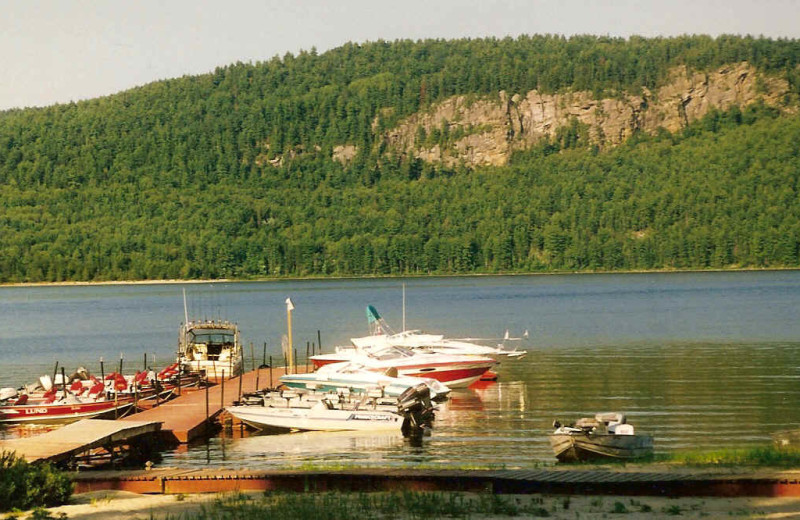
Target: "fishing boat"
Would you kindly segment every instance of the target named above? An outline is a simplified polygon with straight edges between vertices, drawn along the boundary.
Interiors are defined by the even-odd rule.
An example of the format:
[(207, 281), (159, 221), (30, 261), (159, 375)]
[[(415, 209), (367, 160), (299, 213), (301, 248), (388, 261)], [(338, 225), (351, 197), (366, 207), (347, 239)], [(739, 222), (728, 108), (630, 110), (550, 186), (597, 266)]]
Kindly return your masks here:
[(430, 400), (430, 390), (424, 383), (405, 391), (398, 399), (398, 404), (394, 410), (362, 408), (358, 406), (348, 407), (338, 407), (338, 397), (334, 394), (310, 407), (282, 407), (259, 405), (238, 405), (226, 407), (226, 411), (239, 420), (259, 430), (296, 431), (401, 431), (404, 436), (413, 437), (422, 435), (432, 427), (434, 408)]
[(80, 397), (68, 392), (64, 395), (58, 397), (49, 395), (41, 400), (31, 400), (27, 394), (19, 394), (13, 395), (8, 391), (14, 389), (4, 389), (4, 399), (0, 399), (0, 423), (25, 423), (64, 424), (87, 418), (98, 418), (123, 415), (129, 411), (134, 404), (134, 397), (108, 398), (103, 391), (104, 386), (101, 382), (101, 387), (84, 397)]
[(81, 368), (68, 378), (62, 373), (57, 376), (54, 382), (49, 375), (41, 376), (37, 383), (26, 385), (20, 389), (8, 388), (0, 389), (0, 423), (25, 423), (64, 424), (87, 418), (119, 417), (131, 412), (134, 408), (145, 407), (151, 401), (168, 400), (178, 388), (197, 385), (199, 378), (189, 375), (179, 376), (175, 371), (177, 364), (158, 372), (138, 372), (134, 375), (126, 376), (113, 372), (100, 379)]
[(373, 389), (378, 389), (382, 395), (389, 397), (397, 397), (409, 388), (424, 382), (429, 388), (432, 400), (445, 400), (450, 392), (450, 388), (436, 379), (428, 378), (399, 376), (398, 372), (393, 366), (382, 373), (369, 370), (359, 363), (353, 362), (343, 362), (324, 365), (314, 372), (299, 374), (288, 374), (280, 377), (280, 382), (291, 388), (313, 390), (320, 392), (335, 392), (345, 387), (351, 393), (363, 394)]
[(594, 418), (583, 418), (570, 425), (562, 425), (556, 420), (553, 425), (556, 430), (549, 437), (556, 458), (561, 462), (571, 462), (598, 459), (617, 459), (626, 460), (639, 458), (652, 454), (653, 450), (653, 437), (649, 435), (636, 434), (632, 425), (627, 423), (626, 416), (620, 413), (597, 414)]
[(236, 324), (228, 321), (218, 320), (204, 320), (202, 321), (187, 321), (182, 324), (180, 331), (177, 361), (182, 370), (200, 374), (210, 382), (217, 383), (222, 382), (223, 376), (227, 379), (238, 376), (242, 373), (242, 349), (239, 330)]
[(475, 382), (497, 362), (492, 358), (470, 355), (451, 355), (417, 351), (401, 346), (389, 345), (356, 349), (344, 349), (331, 354), (323, 354), (310, 357), (316, 368), (332, 363), (351, 362), (357, 363), (368, 370), (385, 373), (389, 369), (396, 369), (398, 376), (405, 376), (432, 378), (452, 388), (464, 388)]

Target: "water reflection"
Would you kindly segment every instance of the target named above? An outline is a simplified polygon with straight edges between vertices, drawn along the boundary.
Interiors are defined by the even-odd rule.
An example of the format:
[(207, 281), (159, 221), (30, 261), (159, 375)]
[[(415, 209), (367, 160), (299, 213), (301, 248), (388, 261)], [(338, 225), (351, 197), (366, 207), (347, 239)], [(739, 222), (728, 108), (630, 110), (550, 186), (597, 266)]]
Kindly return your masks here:
[(773, 432), (800, 426), (800, 343), (772, 344), (675, 344), (585, 348), (541, 349), (516, 362), (502, 364), (499, 381), (453, 392), (451, 399), (438, 408), (433, 434), (418, 447), (411, 446), (399, 436), (316, 433), (231, 438), (230, 434), (217, 437), (201, 447), (165, 457), (164, 465), (224, 464), (238, 466), (277, 466), (312, 462), (316, 464), (397, 465), (429, 464), (486, 467), (527, 467), (554, 460), (547, 438), (554, 419), (571, 420), (605, 411), (624, 411), (637, 429), (655, 435), (657, 452), (754, 446), (769, 443)]
[[(390, 442), (362, 440), (341, 441), (327, 433), (320, 442), (303, 441), (313, 435), (243, 437), (225, 431), (209, 441), (166, 454), (162, 465), (217, 465), (253, 467), (308, 461), (363, 464), (445, 464), (523, 467), (554, 460), (546, 438), (554, 419), (568, 420), (604, 411), (624, 411), (638, 430), (654, 434), (656, 452), (750, 446), (769, 443), (771, 432), (800, 427), (800, 272), (489, 277), (407, 280), (410, 326), (455, 337), (501, 335), (504, 328), (531, 331), (530, 355), (521, 360), (504, 362), (499, 368), (500, 381), (457, 392), (438, 412), (433, 435), (417, 448), (398, 438)], [(54, 362), (81, 364), (98, 374), (100, 356), (105, 358), (107, 372), (124, 352), (126, 369), (141, 369), (143, 352), (148, 352), (148, 363), (158, 367), (174, 357), (176, 329), (183, 317), (181, 287), (165, 286), (0, 288), (0, 387), (21, 385), (53, 371)], [(326, 349), (364, 331), (363, 305), (375, 304), (391, 323), (400, 323), (400, 280), (349, 280), (228, 284), (188, 287), (189, 295), (210, 294), (223, 315), (240, 323), (246, 342), (269, 342), (266, 354), (280, 357), (280, 338), (284, 331), (285, 297), (295, 296), (297, 341), (316, 340), (320, 328)], [(280, 451), (247, 446), (261, 443), (283, 446)]]

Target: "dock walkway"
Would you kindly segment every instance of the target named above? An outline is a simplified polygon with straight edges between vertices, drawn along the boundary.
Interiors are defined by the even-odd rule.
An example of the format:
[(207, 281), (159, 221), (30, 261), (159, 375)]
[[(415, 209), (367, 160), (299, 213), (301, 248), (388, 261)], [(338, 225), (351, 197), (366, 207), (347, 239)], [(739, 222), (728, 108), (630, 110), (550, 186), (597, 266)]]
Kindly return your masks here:
[[(162, 423), (162, 433), (174, 442), (187, 443), (204, 435), (210, 427), (209, 423), (215, 419), (225, 406), (229, 406), (238, 399), (240, 380), (243, 393), (250, 392), (270, 386), (270, 368), (263, 368), (248, 372), (239, 377), (229, 379), (222, 383), (205, 389), (193, 390), (151, 409), (120, 419), (121, 422), (132, 421), (153, 421)], [(271, 368), (273, 386), (278, 384), (278, 378), (286, 372), (283, 367)], [(304, 371), (306, 367), (299, 367), (300, 372)]]
[(107, 448), (131, 441), (141, 435), (155, 433), (160, 429), (160, 422), (133, 420), (125, 422), (111, 420), (85, 419), (37, 436), (6, 440), (0, 441), (0, 451), (14, 451), (31, 463), (40, 460), (54, 462), (66, 460), (96, 448)]
[(758, 496), (763, 497), (800, 496), (800, 471), (744, 471), (738, 474), (698, 471), (646, 471), (562, 469), (502, 470), (472, 470), (358, 469), (325, 471), (192, 469), (160, 469), (119, 472), (82, 472), (73, 475), (77, 493), (102, 490), (121, 490), (139, 493), (163, 493), (167, 494), (246, 491), (355, 491), (360, 492), (410, 490), (476, 492), (500, 494), (594, 494), (644, 496)]

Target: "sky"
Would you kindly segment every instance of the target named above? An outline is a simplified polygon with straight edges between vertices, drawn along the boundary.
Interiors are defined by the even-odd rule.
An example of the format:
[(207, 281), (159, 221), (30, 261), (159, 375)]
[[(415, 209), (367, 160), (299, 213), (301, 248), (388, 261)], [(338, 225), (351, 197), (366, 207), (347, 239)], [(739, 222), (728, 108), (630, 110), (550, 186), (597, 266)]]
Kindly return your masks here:
[(107, 95), (158, 80), (205, 73), (235, 62), (254, 63), (315, 47), (320, 53), (348, 42), (404, 39), (518, 36), (522, 34), (588, 34), (618, 36), (673, 36), (687, 34), (730, 34), (800, 38), (800, 0), (297, 0), (0, 0), (0, 110), (71, 102)]

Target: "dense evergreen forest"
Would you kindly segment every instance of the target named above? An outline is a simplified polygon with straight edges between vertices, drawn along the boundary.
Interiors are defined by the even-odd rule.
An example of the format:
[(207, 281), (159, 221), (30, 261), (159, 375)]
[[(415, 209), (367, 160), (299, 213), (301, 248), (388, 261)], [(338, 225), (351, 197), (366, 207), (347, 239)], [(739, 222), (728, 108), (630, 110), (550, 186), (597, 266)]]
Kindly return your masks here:
[[(205, 75), (160, 81), (100, 99), (43, 108), (0, 111), (0, 282), (344, 275), (424, 274), (692, 268), (789, 267), (800, 266), (800, 117), (792, 107), (781, 110), (760, 104), (714, 112), (676, 133), (634, 136), (620, 147), (601, 150), (569, 132), (527, 151), (517, 152), (508, 166), (472, 168), (429, 164), (385, 148), (379, 136), (405, 118), (453, 95), (486, 95), (506, 92), (589, 90), (599, 97), (657, 87), (677, 64), (701, 72), (744, 60), (763, 72), (787, 79), (792, 97), (800, 94), (800, 41), (742, 37), (631, 38), (534, 36), (502, 39), (406, 41), (351, 44), (320, 54), (313, 50), (256, 64), (237, 63)], [(334, 147), (344, 143), (357, 145), (358, 154), (346, 165), (331, 159)]]

